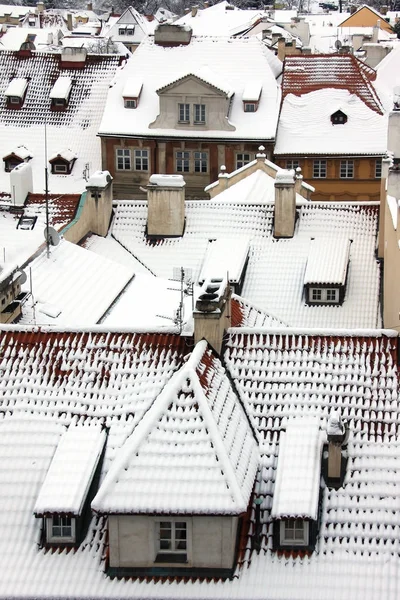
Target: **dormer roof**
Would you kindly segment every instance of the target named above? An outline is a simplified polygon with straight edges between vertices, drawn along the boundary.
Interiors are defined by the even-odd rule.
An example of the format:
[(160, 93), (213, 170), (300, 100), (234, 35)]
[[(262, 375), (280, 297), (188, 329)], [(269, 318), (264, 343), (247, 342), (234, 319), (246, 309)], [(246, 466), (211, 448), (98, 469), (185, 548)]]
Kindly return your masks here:
[(258, 465), (258, 448), (245, 413), (220, 361), (203, 340), (198, 343), (186, 364), (175, 373), (120, 451), (92, 504), (95, 511), (107, 513), (145, 513), (238, 514), (246, 512)]
[(214, 73), (207, 67), (205, 67), (200, 70), (188, 72), (178, 77), (169, 83), (158, 89), (157, 88), (157, 93), (162, 93), (174, 87), (179, 82), (181, 82), (190, 78), (194, 78), (212, 87), (217, 91), (230, 97), (235, 92), (229, 84), (225, 83)]
[(4, 94), (7, 97), (14, 97), (23, 98), (27, 88), (28, 84), (28, 80), (25, 78), (13, 78), (9, 84)]
[(320, 238), (310, 241), (310, 248), (304, 280), (304, 284), (329, 284), (344, 285), (346, 281), (346, 277), (349, 261), (351, 242), (349, 239), (339, 238), (329, 239)]
[(65, 76), (60, 76), (55, 83), (50, 93), (50, 99), (61, 99), (68, 100), (72, 85), (72, 81), (71, 77)]
[(49, 157), (49, 162), (52, 162), (60, 159), (66, 161), (66, 162), (70, 162), (76, 159), (77, 158), (77, 154), (68, 148), (66, 148), (55, 154)]

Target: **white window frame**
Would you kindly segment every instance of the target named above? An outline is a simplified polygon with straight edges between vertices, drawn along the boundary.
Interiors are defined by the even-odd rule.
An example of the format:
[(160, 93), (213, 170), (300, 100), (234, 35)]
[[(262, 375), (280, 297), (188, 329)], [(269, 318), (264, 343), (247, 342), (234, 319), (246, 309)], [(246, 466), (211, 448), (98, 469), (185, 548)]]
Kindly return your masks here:
[(126, 108), (131, 109), (136, 109), (137, 107), (137, 99), (130, 98), (126, 98), (124, 102), (125, 109)]
[(193, 154), (193, 169), (195, 173), (207, 173), (208, 171), (208, 152), (204, 151), (194, 151)]
[(375, 162), (375, 178), (377, 179), (381, 179), (382, 177), (382, 159), (376, 159)]
[[(337, 287), (322, 288), (314, 286), (309, 288), (309, 301), (312, 302), (325, 303), (334, 304), (338, 304), (340, 300), (340, 291)], [(319, 294), (321, 298), (316, 298), (312, 296)], [(335, 298), (328, 297), (333, 295)]]
[(193, 106), (193, 112), (194, 124), (205, 124), (206, 122), (206, 105), (204, 104), (199, 103), (199, 104), (195, 103)]
[(191, 153), (189, 151), (185, 151), (181, 150), (182, 151), (176, 151), (175, 156), (176, 168), (176, 172), (179, 173), (189, 173), (190, 171), (190, 157)]
[(119, 171), (131, 171), (132, 167), (131, 149), (127, 148), (116, 148), (115, 160), (116, 170)]
[(313, 178), (316, 179), (323, 179), (327, 178), (327, 160), (325, 159), (315, 159), (313, 162)]
[[(155, 561), (160, 563), (177, 562), (188, 563), (191, 556), (191, 534), (192, 532), (190, 519), (182, 517), (167, 517), (157, 517), (154, 522)], [(160, 534), (161, 524), (171, 524), (171, 548), (162, 548)], [(179, 529), (178, 524), (184, 523), (186, 527), (186, 538), (179, 540), (176, 534)], [(185, 541), (185, 548), (177, 548), (176, 545), (181, 541)], [(176, 560), (182, 555), (182, 561)], [(163, 560), (160, 560), (160, 555), (163, 555)], [(168, 561), (168, 556), (171, 556), (171, 561)]]
[(178, 103), (178, 123), (190, 123), (190, 104), (188, 103)]
[[(76, 543), (76, 521), (75, 517), (69, 517), (65, 515), (54, 515), (54, 516), (46, 518), (46, 536), (47, 542), (52, 543)], [(70, 519), (71, 535), (54, 535), (54, 527), (57, 527), (54, 524), (54, 519), (58, 519)]]
[(242, 152), (236, 154), (236, 169), (238, 169), (250, 163), (253, 159), (253, 154), (248, 152)]
[[(284, 519), (280, 521), (280, 546), (309, 546), (309, 522), (301, 519)], [(296, 538), (296, 532), (302, 532), (302, 537)], [(293, 530), (293, 535), (288, 532), (292, 532)]]
[(244, 112), (251, 113), (257, 112), (256, 111), (256, 103), (254, 102), (245, 102), (244, 105)]
[(340, 178), (343, 179), (353, 179), (354, 177), (354, 160), (351, 160), (345, 159), (340, 161)]
[(150, 154), (148, 149), (134, 149), (134, 161), (133, 165), (135, 171), (139, 171), (148, 172), (149, 170), (149, 158)]
[(54, 163), (53, 166), (53, 173), (56, 174), (67, 174), (69, 173), (69, 169), (67, 164), (65, 163)]
[(9, 96), (9, 103), (12, 104), (20, 104), (22, 102), (22, 98), (18, 96)]

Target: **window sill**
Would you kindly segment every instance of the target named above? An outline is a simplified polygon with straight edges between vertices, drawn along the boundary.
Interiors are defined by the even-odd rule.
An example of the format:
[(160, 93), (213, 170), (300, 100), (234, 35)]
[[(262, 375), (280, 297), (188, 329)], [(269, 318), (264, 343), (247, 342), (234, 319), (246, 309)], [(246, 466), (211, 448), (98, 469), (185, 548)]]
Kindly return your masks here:
[(182, 554), (176, 553), (178, 554), (170, 553), (158, 553), (154, 562), (157, 563), (169, 563), (178, 564), (176, 563), (184, 564), (188, 563), (187, 556), (187, 555), (182, 553)]

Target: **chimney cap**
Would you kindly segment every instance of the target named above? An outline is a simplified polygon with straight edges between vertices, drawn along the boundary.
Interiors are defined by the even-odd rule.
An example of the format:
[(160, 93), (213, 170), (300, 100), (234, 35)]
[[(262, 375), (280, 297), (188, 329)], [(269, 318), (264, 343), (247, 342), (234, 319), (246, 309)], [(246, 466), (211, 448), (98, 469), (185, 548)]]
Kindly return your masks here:
[(294, 170), (280, 169), (276, 174), (275, 181), (275, 185), (294, 185), (295, 181), (294, 180), (294, 174), (295, 176)]
[(327, 427), (327, 433), (328, 441), (335, 443), (341, 443), (345, 440), (346, 430), (344, 423), (342, 421), (340, 413), (336, 410), (332, 410), (329, 415)]
[(164, 187), (185, 187), (186, 183), (182, 175), (181, 175), (152, 174), (149, 179), (149, 185), (153, 186)]

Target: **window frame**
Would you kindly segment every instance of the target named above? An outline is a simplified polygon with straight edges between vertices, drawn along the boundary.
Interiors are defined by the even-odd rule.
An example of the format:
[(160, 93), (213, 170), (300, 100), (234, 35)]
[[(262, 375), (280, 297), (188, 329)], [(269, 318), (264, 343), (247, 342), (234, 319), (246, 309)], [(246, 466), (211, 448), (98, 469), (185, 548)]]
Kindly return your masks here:
[[(236, 170), (241, 168), (248, 164), (254, 160), (254, 157), (252, 153), (248, 152), (238, 152), (240, 153), (236, 153)], [(248, 160), (245, 158), (246, 156), (249, 157)]]
[[(121, 172), (128, 171), (132, 171), (132, 156), (130, 148), (115, 148), (115, 166), (116, 170)], [(119, 157), (119, 153), (123, 153), (120, 155)], [(122, 161), (120, 164), (120, 160)]]
[(290, 159), (286, 160), (286, 169), (289, 170), (295, 170), (300, 167), (299, 160), (297, 159)]
[(136, 98), (125, 98), (124, 101), (124, 107), (130, 109), (136, 109), (138, 104), (138, 102)]
[[(174, 517), (167, 516), (154, 518), (154, 537), (155, 553), (154, 562), (159, 563), (188, 563), (191, 555), (191, 525), (190, 520), (184, 517)], [(161, 548), (161, 524), (166, 525), (170, 524), (171, 535), (170, 539), (172, 548)], [(177, 538), (177, 531), (183, 531), (183, 528), (185, 532), (185, 538)], [(176, 548), (177, 544), (184, 542), (185, 548)], [(167, 531), (167, 526), (162, 528)], [(184, 528), (178, 526), (184, 524)], [(167, 542), (169, 538), (164, 538)]]
[(176, 169), (175, 169), (177, 173), (190, 173), (191, 154), (190, 151), (183, 150), (175, 151), (175, 165)]
[(193, 151), (193, 169), (194, 173), (208, 173), (208, 151), (198, 150), (200, 151)]
[(375, 162), (375, 179), (381, 179), (382, 177), (382, 159), (376, 159)]
[(145, 172), (149, 172), (150, 156), (150, 151), (146, 148), (135, 148), (133, 154), (133, 169), (136, 171)]
[(255, 102), (244, 102), (244, 112), (247, 113), (253, 113), (257, 111), (257, 103)]
[(202, 103), (194, 103), (193, 106), (193, 124), (196, 125), (205, 125), (206, 123), (206, 105)]
[(325, 159), (315, 159), (313, 162), (313, 179), (326, 179), (327, 177), (327, 160)]
[(332, 125), (341, 125), (346, 124), (348, 119), (347, 115), (340, 110), (337, 111), (331, 115), (331, 121)]
[(354, 160), (350, 159), (344, 159), (340, 161), (340, 165), (339, 172), (340, 179), (354, 179)]
[[(46, 518), (46, 539), (48, 543), (76, 543), (76, 521), (75, 517), (66, 515), (61, 515), (57, 514)], [(70, 535), (54, 535), (54, 527), (61, 527), (61, 533), (63, 530), (63, 528), (70, 527), (71, 532)], [(54, 522), (55, 519), (65, 520), (69, 520), (70, 524), (68, 525), (55, 525)]]
[(185, 124), (190, 124), (190, 103), (183, 102), (185, 103), (178, 103), (178, 123)]
[[(337, 287), (321, 287), (313, 286), (308, 288), (308, 299), (310, 303), (331, 304), (340, 304), (340, 289)], [(328, 298), (333, 293), (335, 298)], [(319, 299), (313, 296), (319, 295)]]
[[(294, 546), (303, 547), (309, 545), (309, 522), (303, 519), (282, 519), (280, 522), (279, 535), (280, 545), (293, 547)], [(296, 531), (302, 531), (302, 538), (296, 538)], [(293, 536), (288, 537), (288, 530), (293, 530)], [(293, 525), (291, 528), (288, 524)], [(299, 527), (296, 529), (297, 525)]]
[(55, 174), (69, 174), (70, 170), (67, 163), (63, 162), (54, 162), (52, 166), (52, 173)]

